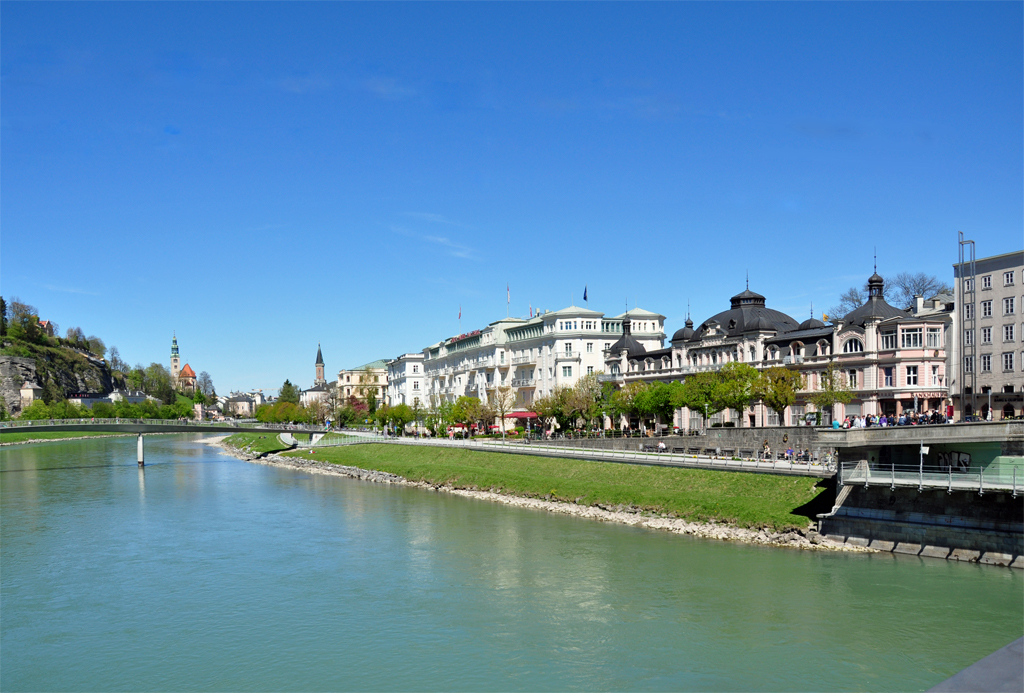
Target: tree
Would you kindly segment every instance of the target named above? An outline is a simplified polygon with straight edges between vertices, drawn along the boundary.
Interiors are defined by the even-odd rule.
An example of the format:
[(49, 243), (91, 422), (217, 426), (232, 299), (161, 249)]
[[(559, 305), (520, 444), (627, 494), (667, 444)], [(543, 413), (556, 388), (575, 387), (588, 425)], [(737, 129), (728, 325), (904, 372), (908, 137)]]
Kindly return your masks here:
[(692, 411), (699, 412), (703, 418), (704, 427), (707, 428), (707, 418), (723, 409), (725, 405), (719, 391), (722, 379), (718, 372), (712, 371), (706, 371), (697, 373), (686, 378), (674, 394), (673, 405), (677, 407), (685, 407)]
[(503, 386), (496, 387), (491, 400), (493, 408), (497, 416), (501, 426), (502, 438), (505, 439), (505, 417), (512, 409), (515, 403), (516, 395), (513, 389), (509, 386)]
[(919, 295), (928, 298), (940, 293), (952, 293), (954, 289), (934, 275), (928, 275), (922, 272), (916, 273), (902, 272), (886, 279), (885, 288), (889, 303), (897, 307), (911, 311), (914, 307), (914, 297)]
[(298, 404), (299, 400), (299, 394), (297, 388), (286, 378), (279, 392), (278, 400), (282, 402), (286, 402), (294, 404)]
[(166, 404), (173, 405), (177, 400), (170, 373), (162, 364), (153, 362), (143, 371), (143, 380), (141, 389), (147, 394), (156, 397)]
[(106, 347), (102, 339), (94, 335), (90, 335), (86, 340), (89, 351), (102, 358), (106, 352)]
[(68, 327), (65, 333), (65, 340), (75, 345), (77, 345), (85, 340), (84, 332), (78, 327)]
[(9, 305), (10, 321), (8, 325), (8, 333), (13, 338), (33, 342), (38, 342), (42, 334), (38, 324), (38, 310), (33, 306), (23, 303), (15, 296)]
[(121, 359), (118, 348), (115, 346), (111, 346), (109, 353), (110, 370), (126, 374), (130, 371), (128, 364)]
[(308, 419), (313, 422), (320, 424), (324, 424), (331, 410), (327, 401), (323, 398), (315, 397), (305, 407)]
[(388, 408), (388, 420), (395, 428), (396, 432), (400, 432), (404, 434), (406, 424), (410, 423), (414, 418), (414, 414), (412, 409), (407, 405), (403, 403)]
[(595, 419), (602, 416), (604, 408), (602, 384), (598, 381), (598, 374), (592, 373), (584, 376), (577, 381), (566, 399), (566, 403), (571, 415), (579, 419), (583, 419), (588, 428), (592, 427)]
[(820, 387), (809, 399), (819, 410), (828, 410), (831, 418), (833, 414), (833, 408), (836, 403), (847, 404), (852, 398), (852, 394), (848, 389), (846, 377), (836, 362), (830, 362), (826, 368), (821, 374), (819, 382)]
[(829, 308), (827, 314), (829, 322), (834, 323), (843, 318), (849, 313), (864, 304), (867, 298), (867, 288), (866, 283), (862, 288), (852, 287), (842, 294), (841, 294), (839, 303)]
[(674, 408), (672, 400), (673, 391), (670, 386), (662, 382), (655, 382), (640, 390), (636, 394), (633, 401), (634, 408), (639, 414), (658, 420), (664, 419), (671, 421)]
[(8, 308), (6, 300), (0, 295), (0, 337), (6, 336), (7, 332), (8, 317)]
[(784, 413), (785, 409), (795, 403), (797, 392), (803, 387), (803, 376), (796, 371), (781, 367), (773, 367), (762, 372), (755, 388), (756, 395), (770, 408), (779, 413), (780, 425), (784, 425)]
[(212, 379), (208, 372), (202, 370), (197, 377), (197, 389), (208, 397), (212, 397), (216, 395)]
[(728, 408), (742, 416), (747, 407), (751, 404), (755, 397), (754, 389), (760, 375), (758, 370), (749, 364), (737, 362), (731, 362), (724, 365), (718, 372), (721, 380), (718, 391), (719, 402), (724, 408)]

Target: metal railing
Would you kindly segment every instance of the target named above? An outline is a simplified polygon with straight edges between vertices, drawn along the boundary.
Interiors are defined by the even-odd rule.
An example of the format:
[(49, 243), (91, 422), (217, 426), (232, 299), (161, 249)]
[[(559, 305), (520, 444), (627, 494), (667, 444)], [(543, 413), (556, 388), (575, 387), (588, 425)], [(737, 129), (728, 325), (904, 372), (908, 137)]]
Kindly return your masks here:
[(638, 445), (637, 450), (607, 450), (584, 447), (584, 440), (580, 438), (578, 446), (547, 445), (543, 443), (523, 441), (504, 441), (496, 439), (475, 440), (471, 439), (455, 440), (436, 438), (395, 437), (383, 435), (363, 436), (304, 445), (300, 442), (299, 447), (336, 447), (365, 444), (389, 444), (470, 449), (495, 452), (657, 466), (714, 469), (732, 471), (753, 471), (786, 475), (820, 477), (831, 476), (831, 472), (820, 461), (804, 462), (780, 460), (761, 460), (754, 458), (722, 457), (652, 451), (651, 446)]
[(0, 429), (37, 429), (56, 426), (81, 425), (94, 425), (98, 427), (110, 425), (143, 425), (177, 427), (188, 426), (198, 429), (240, 429), (244, 430), (250, 428), (315, 432), (323, 431), (323, 427), (318, 425), (266, 423), (251, 420), (245, 421), (205, 421), (199, 422), (189, 419), (179, 419), (111, 418), (79, 418), (72, 419), (18, 420), (0, 422)]
[(857, 462), (842, 462), (839, 468), (839, 485), (861, 485), (868, 487), (874, 485), (894, 489), (898, 487), (915, 487), (919, 489), (944, 489), (951, 493), (955, 491), (976, 492), (983, 495), (985, 491), (1010, 491), (1016, 498), (1020, 485), (1024, 484), (1024, 472), (1018, 472), (1018, 467), (985, 469), (981, 467), (957, 468), (939, 468), (932, 466), (871, 463)]

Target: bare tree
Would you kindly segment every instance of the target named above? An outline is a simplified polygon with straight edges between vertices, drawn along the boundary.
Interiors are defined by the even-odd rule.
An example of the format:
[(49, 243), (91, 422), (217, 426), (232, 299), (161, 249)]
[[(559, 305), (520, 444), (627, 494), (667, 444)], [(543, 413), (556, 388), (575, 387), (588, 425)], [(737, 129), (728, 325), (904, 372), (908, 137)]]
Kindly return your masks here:
[(828, 321), (834, 323), (843, 318), (849, 313), (864, 304), (867, 298), (867, 286), (861, 288), (855, 287), (850, 288), (840, 296), (840, 300), (838, 304), (829, 308), (827, 313)]
[(118, 348), (116, 346), (112, 346), (109, 351), (109, 361), (111, 370), (127, 374), (130, 369), (127, 363), (121, 359)]
[(920, 296), (928, 298), (940, 293), (951, 293), (953, 288), (933, 275), (927, 275), (922, 272), (915, 273), (902, 272), (894, 276), (887, 278), (885, 287), (888, 301), (893, 305), (906, 310), (914, 309), (914, 296)]
[(204, 396), (213, 396), (215, 393), (215, 389), (211, 377), (207, 371), (201, 371), (197, 378), (197, 387)]
[(516, 397), (515, 391), (509, 386), (500, 386), (496, 388), (491, 399), (491, 404), (499, 420), (503, 439), (505, 438), (505, 416), (511, 411), (514, 406)]

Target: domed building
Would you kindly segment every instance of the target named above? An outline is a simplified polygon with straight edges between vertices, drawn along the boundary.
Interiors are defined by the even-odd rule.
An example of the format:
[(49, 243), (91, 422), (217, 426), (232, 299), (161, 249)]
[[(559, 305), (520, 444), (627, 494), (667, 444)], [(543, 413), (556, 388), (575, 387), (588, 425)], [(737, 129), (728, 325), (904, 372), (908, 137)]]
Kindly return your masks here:
[[(853, 399), (846, 405), (837, 404), (832, 413), (836, 418), (861, 414), (894, 415), (911, 408), (918, 411), (941, 410), (946, 406), (945, 344), (951, 318), (943, 313), (916, 314), (893, 307), (884, 300), (884, 279), (876, 273), (868, 279), (868, 296), (865, 303), (830, 325), (811, 316), (802, 322), (767, 306), (765, 297), (747, 288), (730, 299), (730, 307), (695, 326), (690, 317), (672, 337), (669, 349), (641, 349), (631, 340), (626, 324), (622, 338), (606, 352), (606, 377), (624, 385), (630, 382), (682, 381), (694, 373), (717, 370), (735, 361), (763, 369), (780, 366), (796, 370), (804, 376), (804, 387), (791, 407), (781, 415), (758, 404), (743, 412), (727, 410), (711, 418), (710, 424), (730, 422), (738, 427), (800, 425), (815, 408), (809, 401), (821, 385), (821, 374), (832, 362), (840, 366)], [(703, 427), (702, 412), (676, 411), (674, 424), (682, 429)]]

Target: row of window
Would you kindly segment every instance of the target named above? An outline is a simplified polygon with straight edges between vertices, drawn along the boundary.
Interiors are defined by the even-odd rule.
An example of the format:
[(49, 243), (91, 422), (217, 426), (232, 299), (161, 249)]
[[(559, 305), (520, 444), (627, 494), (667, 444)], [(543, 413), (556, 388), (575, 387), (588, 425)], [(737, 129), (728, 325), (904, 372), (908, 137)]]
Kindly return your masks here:
[[(1002, 371), (1007, 372), (1015, 370), (1015, 352), (1004, 352), (1000, 355), (1001, 359)], [(978, 357), (980, 368), (980, 372), (991, 372), (993, 363), (993, 354), (983, 354)], [(974, 358), (971, 356), (964, 356), (964, 371), (968, 373), (974, 372)], [(1024, 364), (1024, 352), (1021, 353), (1021, 363)]]
[[(1003, 325), (1002, 336), (1004, 342), (1012, 342), (1016, 341), (1016, 324)], [(980, 329), (981, 344), (992, 344), (993, 327), (984, 327)], [(974, 344), (974, 330), (970, 329), (964, 331), (964, 345), (969, 346)]]
[[(1003, 286), (1012, 286), (1015, 282), (1015, 271), (1008, 271), (1003, 273)], [(992, 274), (981, 276), (982, 290), (988, 290), (992, 288)], [(964, 281), (964, 291), (973, 291), (974, 286), (972, 278), (966, 278)]]
[[(1015, 297), (1007, 297), (1002, 300), (1003, 312), (1004, 316), (1015, 315)], [(993, 317), (992, 304), (993, 300), (979, 301), (980, 310), (982, 318), (989, 318)], [(974, 319), (974, 305), (969, 303), (964, 305), (964, 318), (968, 320)]]
[[(904, 385), (909, 386), (919, 385), (919, 366), (905, 366), (904, 379)], [(890, 388), (895, 387), (896, 371), (896, 367), (882, 367), (883, 387)], [(847, 371), (847, 386), (851, 389), (858, 389), (858, 370), (852, 369)], [(930, 384), (933, 386), (941, 386), (941, 377), (938, 366), (934, 364), (931, 368), (931, 375)]]
[[(899, 335), (899, 342), (900, 348), (907, 349), (927, 347), (928, 348), (939, 348), (941, 344), (941, 328), (921, 328), (904, 328), (897, 333), (896, 329), (885, 330), (881, 331), (881, 350), (897, 350), (897, 338)], [(857, 338), (850, 338), (843, 345), (842, 353), (858, 353), (864, 351), (863, 343)]]

